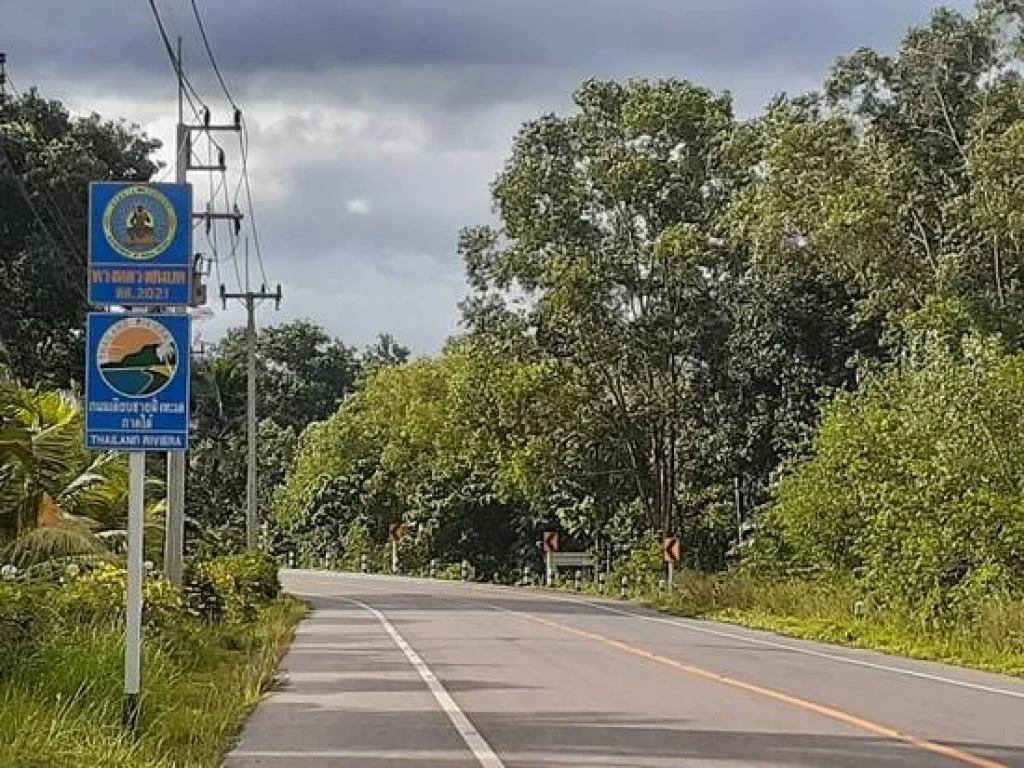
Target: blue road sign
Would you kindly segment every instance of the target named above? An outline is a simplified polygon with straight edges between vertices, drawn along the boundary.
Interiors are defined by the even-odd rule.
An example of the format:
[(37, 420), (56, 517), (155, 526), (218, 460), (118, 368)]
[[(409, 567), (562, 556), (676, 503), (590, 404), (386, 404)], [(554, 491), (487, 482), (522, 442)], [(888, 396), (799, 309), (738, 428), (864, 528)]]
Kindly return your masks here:
[(192, 293), (193, 254), (192, 249), (192, 187), (187, 184), (159, 184), (124, 182), (94, 182), (90, 186), (89, 248), (89, 302), (99, 305), (145, 306), (188, 306)]
[(86, 440), (88, 447), (101, 450), (166, 452), (188, 450), (190, 373), (190, 318), (185, 315), (93, 313), (88, 316), (86, 383)]

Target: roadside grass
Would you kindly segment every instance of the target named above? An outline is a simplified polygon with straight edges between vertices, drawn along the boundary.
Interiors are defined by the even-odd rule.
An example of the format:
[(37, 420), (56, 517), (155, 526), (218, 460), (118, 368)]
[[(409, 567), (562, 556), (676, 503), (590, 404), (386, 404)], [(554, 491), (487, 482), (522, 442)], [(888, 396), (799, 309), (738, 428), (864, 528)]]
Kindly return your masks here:
[[(851, 647), (876, 650), (910, 658), (933, 661), (1024, 677), (1024, 602), (990, 599), (969, 613), (930, 622), (915, 616), (908, 610), (874, 605), (850, 582), (761, 579), (742, 574), (707, 575), (689, 571), (677, 572), (673, 591), (657, 585), (657, 579), (649, 579), (629, 593), (629, 600), (672, 615), (718, 621), (774, 632), (781, 635)], [(618, 597), (619, 591), (616, 580), (610, 580), (603, 597)], [(602, 595), (591, 583), (584, 588), (590, 595)], [(864, 606), (862, 616), (854, 612), (858, 601)], [(573, 592), (571, 580), (559, 587)]]
[(50, 634), (30, 658), (24, 658), (0, 684), (0, 765), (12, 768), (194, 768), (219, 766), (248, 714), (275, 679), (278, 662), (297, 625), (308, 609), (301, 603), (287, 596), (261, 607), (254, 622), (210, 623), (190, 619), (148, 634), (144, 648), (142, 722), (138, 733), (128, 733), (121, 725), (123, 669), (123, 630), (114, 623), (66, 626)]

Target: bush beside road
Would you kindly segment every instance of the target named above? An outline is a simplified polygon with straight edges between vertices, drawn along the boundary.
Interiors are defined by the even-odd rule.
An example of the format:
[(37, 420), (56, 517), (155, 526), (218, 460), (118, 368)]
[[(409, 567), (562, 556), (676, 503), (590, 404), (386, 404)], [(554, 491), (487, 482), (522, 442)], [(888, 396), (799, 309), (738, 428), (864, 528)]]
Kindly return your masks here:
[(124, 570), (104, 565), (61, 583), (0, 585), (0, 742), (0, 765), (30, 768), (218, 766), (246, 716), (273, 681), (278, 661), (306, 607), (280, 593), (276, 562), (267, 557), (243, 555), (194, 563), (182, 590), (159, 578), (147, 578), (143, 663), (142, 722), (134, 734), (122, 727), (122, 695), (124, 656)]

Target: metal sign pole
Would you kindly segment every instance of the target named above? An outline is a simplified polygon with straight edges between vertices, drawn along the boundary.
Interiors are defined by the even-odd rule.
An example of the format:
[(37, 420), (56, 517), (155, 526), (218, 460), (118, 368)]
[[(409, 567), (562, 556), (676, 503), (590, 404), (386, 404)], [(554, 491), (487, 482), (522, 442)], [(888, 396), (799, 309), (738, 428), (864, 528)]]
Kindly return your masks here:
[(667, 564), (667, 588), (671, 591), (673, 587), (674, 577), (674, 561), (670, 559)]
[(552, 586), (553, 572), (553, 563), (552, 552), (548, 551), (545, 556), (546, 566), (546, 573), (545, 584), (548, 588)]
[(127, 619), (124, 694), (124, 723), (132, 729), (137, 727), (140, 713), (139, 700), (141, 677), (141, 662), (143, 583), (143, 545), (145, 464), (146, 454), (142, 452), (130, 452), (129, 457), (130, 480), (129, 495), (127, 573)]

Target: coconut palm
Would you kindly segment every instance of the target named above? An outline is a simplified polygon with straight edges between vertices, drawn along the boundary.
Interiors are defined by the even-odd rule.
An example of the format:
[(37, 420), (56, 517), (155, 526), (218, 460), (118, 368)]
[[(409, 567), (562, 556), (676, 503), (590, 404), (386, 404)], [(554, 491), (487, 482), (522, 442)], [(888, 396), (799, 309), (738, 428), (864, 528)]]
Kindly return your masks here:
[(214, 357), (197, 368), (193, 382), (195, 416), (199, 422), (197, 434), (218, 440), (223, 439), (236, 430), (245, 418), (246, 372), (243, 360), (234, 356)]
[(97, 533), (105, 529), (121, 527), (127, 505), (127, 463), (123, 456), (110, 453), (96, 454), (85, 448), (82, 436), (82, 416), (80, 401), (69, 392), (29, 390), (6, 376), (0, 379), (0, 544), (6, 543), (6, 558), (22, 563), (72, 555), (105, 556), (111, 550)]

